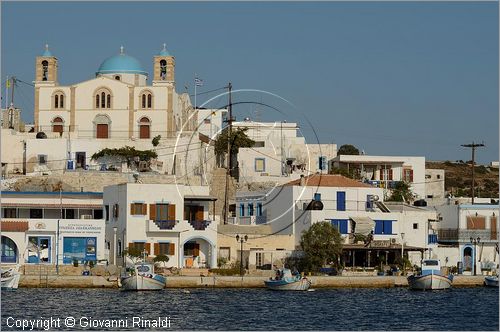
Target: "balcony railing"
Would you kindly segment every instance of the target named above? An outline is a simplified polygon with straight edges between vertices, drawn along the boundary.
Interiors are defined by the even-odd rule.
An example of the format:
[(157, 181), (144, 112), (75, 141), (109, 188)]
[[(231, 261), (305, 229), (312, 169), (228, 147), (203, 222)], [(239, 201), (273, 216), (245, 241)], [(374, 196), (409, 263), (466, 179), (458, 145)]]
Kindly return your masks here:
[(497, 234), (496, 230), (482, 229), (438, 229), (438, 242), (470, 242), (471, 237), (475, 239), (479, 237), (482, 242), (497, 242)]
[(194, 229), (195, 230), (204, 230), (210, 225), (211, 221), (209, 220), (190, 220), (189, 223)]
[(154, 220), (154, 222), (158, 227), (159, 229), (164, 230), (172, 230), (178, 222), (177, 220)]
[(365, 183), (367, 183), (373, 186), (381, 188), (394, 189), (395, 189), (397, 184), (402, 181), (384, 180), (365, 180)]

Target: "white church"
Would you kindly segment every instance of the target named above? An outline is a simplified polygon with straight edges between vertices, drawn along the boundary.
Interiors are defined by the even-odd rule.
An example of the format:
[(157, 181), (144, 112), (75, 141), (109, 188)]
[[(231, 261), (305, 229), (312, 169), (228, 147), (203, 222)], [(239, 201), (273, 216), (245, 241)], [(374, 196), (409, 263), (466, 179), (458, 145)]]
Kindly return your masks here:
[(154, 68), (152, 84), (147, 86), (148, 74), (137, 59), (126, 54), (122, 46), (118, 54), (105, 59), (99, 66), (93, 79), (67, 86), (61, 86), (58, 82), (58, 60), (49, 50), (47, 45), (43, 55), (36, 57), (34, 123), (35, 132), (70, 132), (80, 138), (94, 138), (99, 139), (122, 138), (149, 139), (159, 134), (174, 137), (179, 129), (192, 130), (194, 123), (188, 124), (189, 113), (193, 111), (188, 94), (178, 94), (175, 90), (175, 58), (167, 51), (165, 43), (163, 49), (153, 58)]

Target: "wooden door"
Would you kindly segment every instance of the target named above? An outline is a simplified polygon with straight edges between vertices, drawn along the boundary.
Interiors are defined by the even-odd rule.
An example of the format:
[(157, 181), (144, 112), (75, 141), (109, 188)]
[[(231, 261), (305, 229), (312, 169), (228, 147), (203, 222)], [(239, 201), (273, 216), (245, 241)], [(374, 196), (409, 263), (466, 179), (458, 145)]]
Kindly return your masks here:
[(108, 138), (108, 124), (97, 124), (96, 131), (96, 138)]
[(150, 137), (150, 126), (148, 125), (140, 125), (140, 139), (149, 139)]
[(63, 125), (55, 124), (53, 126), (53, 132), (55, 132), (62, 133), (63, 131)]
[(492, 240), (496, 240), (497, 238), (497, 217), (490, 217), (490, 224), (491, 234), (490, 239)]

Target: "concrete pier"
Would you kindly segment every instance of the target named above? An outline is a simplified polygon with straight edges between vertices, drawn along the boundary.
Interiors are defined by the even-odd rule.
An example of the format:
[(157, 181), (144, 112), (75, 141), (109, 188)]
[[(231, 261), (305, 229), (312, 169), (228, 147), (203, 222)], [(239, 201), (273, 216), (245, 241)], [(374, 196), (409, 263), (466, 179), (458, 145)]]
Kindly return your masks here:
[[(264, 288), (264, 281), (268, 279), (267, 277), (257, 276), (209, 276), (205, 277), (185, 276), (169, 276), (167, 279), (167, 288)], [(53, 288), (118, 288), (116, 277), (90, 276), (59, 276), (55, 275), (45, 276), (22, 275), (20, 280), (19, 287), (34, 288), (44, 287)], [(308, 277), (312, 283), (312, 288), (380, 288), (407, 287), (408, 283), (406, 277), (400, 276), (314, 276)], [(484, 276), (455, 276), (453, 282), (453, 287), (474, 287), (483, 286)]]

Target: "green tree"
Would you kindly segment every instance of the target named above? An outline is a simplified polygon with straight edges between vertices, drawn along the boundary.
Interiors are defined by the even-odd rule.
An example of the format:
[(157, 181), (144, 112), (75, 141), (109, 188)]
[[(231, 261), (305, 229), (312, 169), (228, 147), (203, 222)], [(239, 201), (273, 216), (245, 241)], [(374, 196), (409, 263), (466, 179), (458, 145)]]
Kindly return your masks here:
[(410, 184), (406, 182), (402, 181), (400, 181), (396, 183), (395, 187), (392, 191), (391, 195), (388, 199), (388, 201), (405, 202), (410, 202), (414, 199), (415, 195), (413, 193), (410, 188)]
[(152, 159), (157, 158), (157, 152), (150, 150), (136, 150), (135, 147), (126, 146), (121, 148), (105, 148), (97, 152), (92, 155), (91, 159), (97, 161), (98, 159), (106, 156), (111, 157), (117, 157), (126, 160), (129, 167), (132, 163), (136, 163), (135, 159), (137, 158), (141, 161), (149, 161)]
[(304, 252), (305, 266), (309, 267), (311, 271), (317, 271), (326, 264), (337, 264), (338, 260), (342, 252), (342, 239), (340, 234), (337, 229), (332, 226), (330, 222), (325, 221), (321, 222), (315, 223), (306, 231), (304, 231), (301, 237), (300, 246)]
[(128, 248), (123, 251), (123, 256), (127, 256), (132, 259), (132, 261), (136, 262), (143, 258), (143, 253), (139, 248), (133, 247), (132, 248)]
[(152, 145), (155, 147), (159, 145), (161, 137), (161, 135), (159, 135), (155, 136), (152, 140)]
[[(254, 147), (255, 141), (249, 138), (247, 134), (248, 128), (236, 128), (231, 131), (230, 144), (230, 148), (231, 154), (236, 161), (237, 159), (236, 157), (240, 148), (245, 148)], [(222, 161), (227, 153), (228, 139), (228, 128), (225, 128), (218, 136), (215, 142), (215, 152), (219, 166), (222, 164)]]
[(358, 149), (354, 146), (349, 144), (345, 144), (340, 147), (337, 153), (337, 155), (359, 155), (360, 153)]

